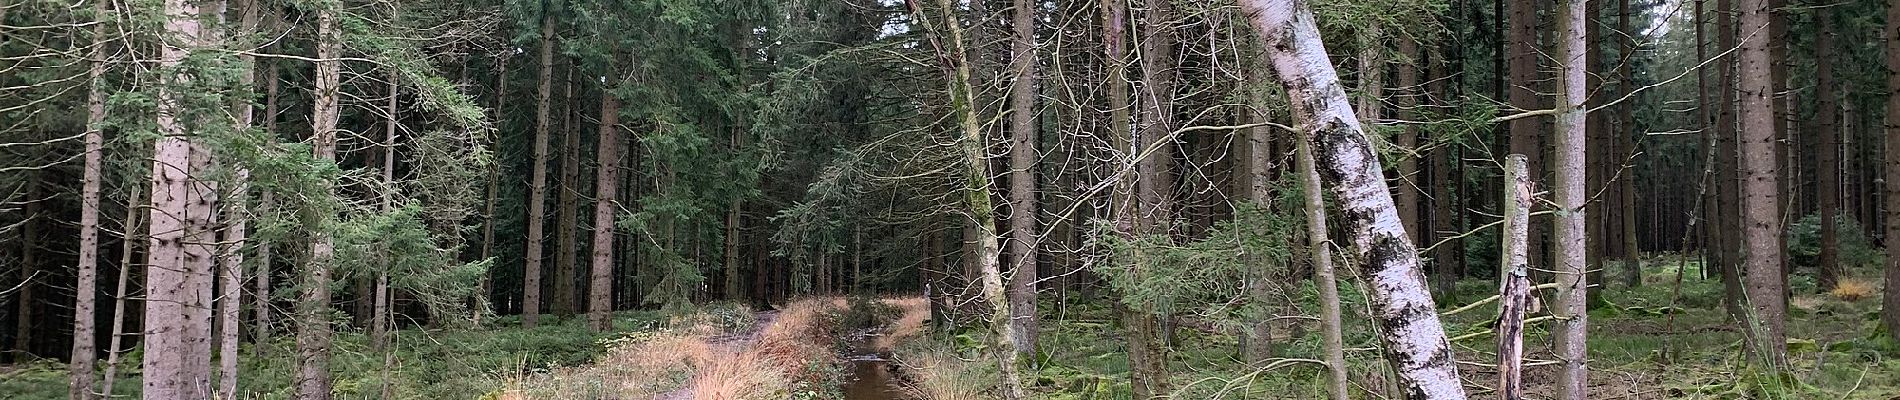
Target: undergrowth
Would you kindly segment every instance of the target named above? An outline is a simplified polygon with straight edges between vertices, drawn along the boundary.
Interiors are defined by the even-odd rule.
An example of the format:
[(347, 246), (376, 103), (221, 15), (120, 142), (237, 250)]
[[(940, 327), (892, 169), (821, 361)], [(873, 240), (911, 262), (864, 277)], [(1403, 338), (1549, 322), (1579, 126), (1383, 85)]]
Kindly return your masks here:
[[(618, 336), (618, 332), (597, 335), (589, 331), (581, 318), (546, 318), (543, 325), (530, 330), (519, 327), (514, 318), (496, 320), (494, 326), (481, 330), (402, 330), (394, 332), (393, 349), (396, 356), (387, 380), (383, 379), (383, 354), (370, 350), (366, 336), (356, 332), (338, 332), (334, 338), (331, 365), (337, 398), (376, 398), (386, 383), (397, 398), (454, 399), (476, 399), (505, 385), (510, 378), (593, 361), (607, 349), (602, 339)], [(295, 359), (294, 336), (282, 335), (260, 344), (245, 343), (241, 351), (239, 387), (246, 397), (265, 400), (290, 398)], [(66, 399), (69, 377), (64, 364), (47, 363), (25, 365), (15, 370), (0, 372), (0, 399)], [(141, 353), (135, 349), (123, 359), (113, 395), (134, 398), (139, 397)], [(615, 315), (617, 328), (645, 329), (662, 318), (655, 312), (626, 312)]]

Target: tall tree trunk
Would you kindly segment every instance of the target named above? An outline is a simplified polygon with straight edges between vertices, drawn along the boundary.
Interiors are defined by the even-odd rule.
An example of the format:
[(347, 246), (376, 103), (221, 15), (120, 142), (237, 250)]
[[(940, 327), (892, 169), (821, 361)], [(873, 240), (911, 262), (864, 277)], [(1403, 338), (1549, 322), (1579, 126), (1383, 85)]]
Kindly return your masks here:
[[(499, 185), (501, 166), (493, 166), (487, 173), (484, 216), (482, 228), (482, 239), (481, 259), (491, 261), (491, 267), (481, 276), (472, 311), (472, 320), (476, 326), (480, 326), (484, 315), (488, 314), (487, 309), (491, 307), (493, 284), (493, 254), (495, 238), (496, 209), (499, 202)], [(497, 61), (496, 88), (491, 111), (498, 125), (504, 114), (503, 109), (507, 94), (508, 70), (508, 56), (502, 56)]]
[[(1464, 196), (1462, 192), (1463, 177), (1454, 175), (1454, 170), (1459, 164), (1461, 146), (1456, 143), (1435, 143), (1429, 157), (1431, 204), (1429, 234), (1420, 234), (1419, 238), (1429, 238), (1436, 247), (1431, 255), (1437, 299), (1442, 303), (1456, 303), (1456, 284), (1461, 276), (1463, 244), (1456, 236), (1460, 230), (1458, 223), (1458, 209), (1454, 204), (1454, 196)], [(1450, 79), (1446, 65), (1436, 60), (1426, 64), (1427, 93), (1454, 95), (1446, 92), (1444, 82)], [(1432, 107), (1443, 107), (1445, 103), (1426, 97)], [(1454, 64), (1450, 70), (1455, 71), (1463, 66)]]
[(1302, 187), (1309, 259), (1314, 271), (1314, 279), (1319, 291), (1321, 312), (1322, 348), (1324, 360), (1327, 364), (1329, 400), (1345, 400), (1350, 399), (1348, 369), (1344, 355), (1341, 312), (1341, 304), (1334, 267), (1326, 215), (1324, 194), (1321, 187), (1322, 178), (1317, 171), (1310, 143), (1311, 131), (1304, 131), (1296, 142), (1296, 161)]
[(619, 186), (619, 117), (620, 99), (609, 90), (602, 90), (596, 154), (598, 158), (592, 245), (592, 264), (590, 274), (589, 307), (589, 325), (596, 333), (612, 330), (611, 307), (614, 255), (615, 212), (618, 208), (613, 200), (618, 198)]
[(1587, 297), (1589, 281), (1586, 248), (1586, 194), (1585, 173), (1587, 139), (1586, 81), (1588, 61), (1586, 27), (1589, 16), (1585, 0), (1564, 0), (1559, 10), (1560, 37), (1556, 56), (1562, 67), (1561, 92), (1556, 98), (1556, 131), (1554, 201), (1557, 212), (1551, 219), (1553, 226), (1555, 273), (1557, 287), (1552, 314), (1560, 320), (1554, 332), (1556, 356), (1560, 361), (1556, 399), (1581, 400), (1587, 398)]
[(1816, 152), (1815, 176), (1821, 227), (1817, 288), (1823, 292), (1834, 289), (1841, 274), (1838, 258), (1838, 242), (1836, 226), (1836, 218), (1839, 208), (1839, 137), (1837, 119), (1839, 111), (1834, 91), (1833, 58), (1834, 35), (1832, 27), (1833, 21), (1831, 7), (1815, 10), (1818, 25), (1821, 29), (1814, 50), (1816, 89), (1815, 129), (1820, 135), (1821, 146)]
[[(1269, 85), (1266, 81), (1270, 67), (1262, 60), (1242, 71), (1249, 87), (1244, 89), (1249, 97), (1248, 103), (1254, 108), (1247, 114), (1252, 123), (1263, 125), (1248, 130), (1246, 152), (1247, 163), (1245, 195), (1262, 209), (1273, 209), (1270, 176), (1272, 157), (1273, 128), (1264, 124), (1271, 121), (1267, 91)], [(1276, 303), (1275, 294), (1270, 285), (1275, 267), (1269, 257), (1256, 255), (1247, 262), (1252, 265), (1248, 274), (1245, 294), (1256, 310), (1250, 317), (1255, 319), (1240, 338), (1243, 356), (1248, 363), (1259, 364), (1275, 356), (1275, 346), (1271, 334), (1272, 304)]]
[(69, 397), (74, 400), (85, 400), (94, 398), (96, 347), (96, 294), (98, 290), (99, 223), (100, 189), (104, 173), (102, 157), (104, 139), (102, 130), (105, 117), (105, 29), (106, 1), (95, 1), (93, 5), (96, 21), (91, 33), (93, 42), (89, 53), (92, 60), (88, 70), (87, 123), (84, 139), (84, 165), (82, 173), (81, 204), (79, 227), (79, 244), (76, 276), (73, 337), (69, 368), (70, 373)]
[[(257, 259), (253, 275), (254, 283), (254, 299), (253, 306), (255, 317), (253, 343), (263, 343), (272, 333), (272, 273), (273, 257), (271, 243), (259, 240), (257, 244)], [(267, 134), (274, 140), (281, 140), (276, 124), (276, 116), (278, 112), (278, 99), (279, 79), (275, 68), (266, 67), (264, 76), (265, 84), (265, 109), (263, 123)], [(260, 208), (274, 212), (276, 208), (276, 199), (273, 191), (266, 190), (261, 195)]]
[[(306, 211), (306, 221), (320, 229), (312, 229), (312, 246), (303, 282), (304, 291), (297, 306), (298, 316), (298, 333), (297, 346), (300, 358), (296, 380), (296, 400), (327, 400), (331, 398), (329, 355), (331, 340), (330, 302), (331, 269), (335, 251), (331, 236), (326, 229), (336, 212), (322, 198)], [(337, 125), (339, 114), (340, 76), (341, 34), (337, 26), (336, 10), (324, 6), (317, 11), (318, 34), (316, 70), (313, 89), (314, 103), (312, 114), (313, 154), (320, 162), (336, 163)], [(323, 196), (335, 196), (332, 186)]]
[(138, 241), (137, 231), (144, 226), (139, 219), (141, 211), (148, 211), (140, 207), (145, 204), (144, 191), (132, 190), (129, 196), (122, 224), (120, 268), (115, 288), (111, 333), (108, 342), (106, 368), (99, 386), (99, 398), (112, 398), (114, 385), (122, 355), (126, 350), (122, 346), (126, 328), (128, 289), (132, 274), (134, 262), (133, 254)]
[(559, 188), (557, 192), (556, 229), (556, 259), (553, 267), (552, 298), (549, 304), (550, 311), (558, 315), (569, 316), (575, 313), (576, 290), (577, 281), (575, 276), (578, 265), (577, 235), (578, 192), (582, 190), (581, 173), (581, 129), (573, 122), (579, 109), (573, 105), (577, 102), (574, 92), (574, 75), (578, 62), (570, 61), (566, 70), (563, 88), (564, 108), (562, 128), (563, 144), (561, 156), (561, 172)]
[[(219, 399), (238, 399), (238, 365), (244, 277), (244, 250), (247, 243), (249, 213), (249, 169), (240, 166), (235, 171), (225, 210), (227, 219), (220, 242), (225, 246), (219, 250), (218, 286), (220, 290), (218, 317), (220, 333), (218, 389)], [(233, 126), (234, 132), (243, 132), (251, 128), (255, 119), (252, 99), (248, 96), (254, 90), (257, 76), (255, 55), (240, 54), (239, 59), (238, 89), (245, 95), (232, 102), (232, 113), (236, 120)], [(255, 0), (240, 1), (241, 13), (237, 35), (247, 37), (257, 31), (261, 7)]]
[[(206, 398), (211, 396), (211, 341), (215, 232), (210, 231), (215, 221), (215, 185), (195, 175), (210, 162), (208, 148), (187, 127), (206, 123), (185, 110), (184, 94), (161, 88), (157, 103), (157, 126), (162, 136), (155, 142), (150, 217), (151, 246), (148, 255), (146, 326), (144, 340), (143, 396), (148, 399)], [(201, 25), (224, 8), (221, 4), (204, 4), (180, 0), (169, 0), (164, 3), (165, 33), (177, 40), (168, 40), (160, 49), (162, 69), (182, 68), (186, 57), (219, 45), (215, 29)], [(168, 74), (164, 79), (167, 88), (213, 84), (216, 80), (194, 81), (207, 78), (201, 73)]]
[[(1419, 185), (1420, 174), (1417, 154), (1419, 129), (1417, 124), (1408, 123), (1403, 125), (1395, 142), (1398, 156), (1396, 162), (1395, 201), (1401, 221), (1414, 243), (1424, 242), (1428, 232), (1420, 222), (1420, 203), (1425, 187)], [(1397, 66), (1397, 87), (1399, 91), (1394, 100), (1398, 120), (1409, 121), (1420, 115), (1416, 110), (1420, 103), (1419, 98), (1428, 94), (1419, 89), (1419, 69), (1424, 68), (1422, 54), (1416, 38), (1399, 38), (1399, 53), (1411, 62)]]
[[(1174, 231), (1170, 224), (1172, 218), (1174, 185), (1171, 168), (1174, 158), (1174, 145), (1170, 136), (1173, 125), (1174, 83), (1174, 37), (1169, 0), (1146, 0), (1141, 22), (1139, 67), (1144, 90), (1140, 92), (1141, 116), (1132, 155), (1135, 159), (1135, 233), (1152, 238), (1169, 238)], [(1142, 399), (1169, 393), (1168, 348), (1163, 342), (1162, 321), (1172, 317), (1165, 315), (1156, 315), (1153, 306), (1134, 307), (1132, 327), (1130, 357), (1135, 396)]]
[[(1717, 241), (1715, 262), (1723, 278), (1725, 305), (1734, 319), (1743, 321), (1743, 289), (1740, 268), (1741, 220), (1739, 209), (1737, 138), (1737, 56), (1730, 56), (1720, 63), (1722, 70), (1720, 80), (1716, 86), (1719, 110), (1715, 124), (1718, 180), (1717, 208), (1719, 212), (1711, 222)], [(1726, 51), (1737, 48), (1738, 35), (1735, 29), (1735, 13), (1734, 0), (1718, 0), (1717, 5), (1717, 48)]]
[(1010, 91), (1010, 184), (1009, 249), (1012, 259), (1009, 286), (1010, 319), (1015, 351), (1024, 354), (1036, 353), (1038, 339), (1037, 291), (1038, 269), (1038, 235), (1035, 168), (1038, 157), (1037, 148), (1038, 133), (1034, 112), (1038, 76), (1035, 37), (1035, 10), (1038, 3), (1027, 0), (1013, 0), (1013, 24), (1012, 56), (1014, 77)]
[(1321, 41), (1311, 10), (1299, 0), (1240, 0), (1253, 25), (1268, 44), (1267, 54), (1283, 84), (1287, 87), (1296, 119), (1309, 134), (1318, 175), (1337, 199), (1345, 218), (1344, 225), (1361, 261), (1373, 315), (1385, 328), (1381, 333), (1388, 359), (1397, 367), (1398, 382), (1409, 399), (1465, 399), (1444, 330), (1420, 270), (1416, 251), (1399, 220), (1389, 190), (1385, 187), (1380, 163), (1370, 148), (1366, 134), (1355, 116)]
[[(961, 135), (959, 142), (962, 158), (964, 181), (964, 202), (976, 232), (977, 264), (982, 277), (982, 296), (990, 307), (989, 327), (994, 332), (995, 355), (1003, 376), (1003, 399), (1018, 400), (1024, 398), (1017, 370), (1018, 354), (1014, 347), (1010, 310), (999, 265), (1000, 255), (993, 211), (990, 175), (987, 171), (988, 161), (984, 150), (988, 148), (986, 137), (982, 131), (975, 107), (975, 89), (971, 83), (971, 63), (953, 0), (938, 0), (943, 16), (942, 29), (948, 31), (949, 48), (938, 49), (945, 67), (951, 69), (948, 88)], [(909, 4), (918, 20), (924, 20), (923, 11), (917, 0), (909, 0)]]
[[(1602, 282), (1606, 255), (1614, 245), (1606, 233), (1614, 214), (1615, 202), (1620, 199), (1608, 184), (1612, 175), (1609, 163), (1615, 150), (1607, 138), (1610, 130), (1605, 118), (1609, 113), (1590, 113), (1583, 118), (1582, 133), (1577, 136), (1582, 145), (1582, 156), (1575, 160), (1583, 170), (1581, 187), (1600, 193), (1585, 194), (1581, 210), (1587, 211), (1590, 217), (1582, 219), (1584, 227), (1580, 236), (1587, 282)], [(1607, 67), (1605, 49), (1601, 15), (1603, 0), (1587, 0), (1583, 8), (1585, 46), (1567, 49), (1572, 58), (1581, 54), (1579, 59), (1563, 58), (1560, 62), (1578, 61), (1583, 64), (1585, 80), (1582, 84), (1586, 91), (1602, 91)], [(1595, 308), (1601, 305), (1603, 285), (1586, 285), (1586, 307)], [(1569, 99), (1585, 109), (1601, 107), (1606, 95)], [(1560, 182), (1562, 172), (1552, 169)], [(1558, 161), (1559, 168), (1573, 168)], [(1563, 128), (1559, 126), (1558, 134), (1561, 138)], [(1556, 151), (1560, 153), (1564, 150), (1560, 144)], [(1563, 221), (1552, 221), (1558, 226)], [(1552, 156), (1561, 160), (1561, 154)], [(1562, 260), (1555, 264), (1562, 267)]]
[[(1885, 170), (1886, 182), (1890, 182), (1885, 188), (1885, 235), (1889, 249), (1897, 248), (1900, 243), (1900, 184), (1891, 184), (1900, 181), (1900, 124), (1889, 124), (1884, 128)], [(1885, 40), (1886, 56), (1885, 63), (1888, 70), (1887, 90), (1891, 93), (1900, 93), (1900, 0), (1889, 0), (1887, 17), (1883, 32)], [(1900, 290), (1884, 290), (1882, 320), (1889, 334), (1900, 332)], [(1884, 283), (1886, 288), (1900, 288), (1900, 257), (1889, 256), (1885, 262)], [(1900, 120), (1900, 96), (1889, 95), (1886, 106), (1886, 117), (1890, 120)]]
[[(1532, 1), (1515, 1), (1499, 0), (1507, 2), (1509, 28), (1508, 63), (1509, 88), (1508, 102), (1514, 108), (1520, 110), (1532, 110), (1540, 108), (1537, 88), (1539, 84), (1539, 57), (1543, 57), (1537, 46), (1537, 7), (1544, 2)], [(1519, 118), (1509, 122), (1509, 153), (1525, 155), (1531, 179), (1536, 182), (1542, 174), (1543, 134), (1543, 122), (1533, 118)], [(1526, 250), (1532, 262), (1538, 264), (1542, 257), (1542, 229), (1534, 222), (1528, 231), (1529, 243)]]
[[(1384, 78), (1385, 66), (1384, 55), (1385, 49), (1384, 34), (1376, 21), (1356, 30), (1354, 39), (1358, 48), (1357, 60), (1358, 66), (1357, 87), (1359, 91), (1358, 104), (1355, 108), (1363, 126), (1376, 126), (1379, 119), (1383, 117), (1384, 102)], [(1384, 145), (1384, 137), (1375, 132), (1370, 138), (1376, 150)], [(1401, 217), (1406, 216), (1403, 205), (1401, 205)]]
[(1532, 312), (1530, 301), (1529, 261), (1526, 251), (1528, 240), (1529, 216), (1533, 195), (1533, 191), (1524, 155), (1514, 154), (1508, 157), (1505, 167), (1504, 214), (1501, 238), (1501, 255), (1505, 268), (1499, 278), (1499, 315), (1496, 329), (1498, 365), (1498, 392), (1502, 400), (1521, 400), (1524, 394), (1521, 382), (1523, 358), (1523, 327), (1526, 314)]
[[(1743, 42), (1739, 52), (1740, 64), (1738, 88), (1741, 114), (1740, 144), (1742, 184), (1742, 241), (1747, 247), (1744, 256), (1746, 275), (1746, 297), (1751, 318), (1743, 320), (1749, 327), (1750, 344), (1759, 360), (1776, 369), (1785, 364), (1785, 336), (1783, 332), (1784, 303), (1778, 176), (1777, 170), (1774, 93), (1769, 71), (1773, 62), (1770, 52), (1774, 38), (1756, 34)], [(1771, 18), (1768, 0), (1741, 0), (1740, 32), (1767, 32)]]
[[(393, 68), (388, 71), (387, 94), (385, 106), (385, 133), (382, 143), (382, 158), (381, 178), (382, 188), (379, 194), (379, 211), (386, 214), (392, 212), (394, 208), (395, 169), (396, 163), (397, 117), (398, 75)], [(374, 283), (373, 308), (370, 336), (372, 350), (387, 354), (388, 332), (392, 323), (388, 284), (389, 266), (395, 255), (384, 249), (378, 260), (379, 264)]]
[(554, 19), (551, 11), (545, 10), (541, 22), (541, 38), (539, 52), (539, 85), (537, 90), (536, 127), (534, 138), (534, 156), (529, 194), (527, 232), (522, 307), (524, 326), (531, 328), (538, 325), (540, 313), (545, 203), (546, 199), (548, 140), (551, 122), (551, 116), (554, 27)]
[[(1637, 287), (1642, 285), (1642, 263), (1639, 237), (1637, 199), (1635, 189), (1636, 175), (1632, 168), (1630, 173), (1618, 177), (1620, 200), (1621, 232), (1623, 239), (1621, 258), (1626, 269), (1626, 287)], [(1634, 79), (1636, 39), (1632, 34), (1630, 0), (1618, 0), (1618, 37), (1621, 44), (1622, 61), (1618, 66), (1620, 95), (1631, 95), (1638, 87)], [(1614, 163), (1620, 171), (1628, 163), (1634, 164), (1634, 156), (1638, 153), (1637, 144), (1632, 133), (1636, 128), (1634, 113), (1637, 103), (1627, 102), (1617, 107), (1618, 129), (1612, 133), (1619, 146), (1620, 150)]]
[(27, 171), (23, 174), (26, 181), (22, 191), (28, 199), (21, 209), (24, 218), (20, 223), (18, 228), (21, 236), (19, 254), (19, 282), (15, 297), (15, 331), (12, 348), (21, 355), (14, 357), (16, 362), (24, 362), (34, 354), (35, 350), (32, 345), (35, 331), (33, 321), (38, 306), (36, 282), (47, 280), (41, 274), (38, 268), (39, 226), (41, 195), (39, 191), (40, 181), (45, 173), (41, 171)]

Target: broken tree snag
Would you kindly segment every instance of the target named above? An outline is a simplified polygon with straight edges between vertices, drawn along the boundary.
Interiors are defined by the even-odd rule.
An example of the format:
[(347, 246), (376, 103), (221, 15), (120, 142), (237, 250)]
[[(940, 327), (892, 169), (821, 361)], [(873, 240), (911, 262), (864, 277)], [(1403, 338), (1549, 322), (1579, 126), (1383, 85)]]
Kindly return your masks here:
[(1505, 186), (1502, 256), (1506, 263), (1504, 272), (1500, 277), (1499, 315), (1496, 329), (1499, 385), (1497, 389), (1500, 399), (1517, 400), (1522, 398), (1521, 376), (1524, 315), (1527, 311), (1529, 291), (1527, 245), (1532, 190), (1529, 179), (1526, 156), (1513, 154), (1507, 158), (1505, 170)]
[(1266, 44), (1266, 54), (1290, 96), (1293, 114), (1308, 134), (1320, 180), (1338, 200), (1342, 222), (1361, 261), (1375, 319), (1382, 325), (1382, 338), (1407, 400), (1466, 399), (1439, 317), (1421, 273), (1415, 247), (1406, 235), (1383, 177), (1382, 166), (1372, 152), (1366, 135), (1356, 118), (1323, 45), (1311, 11), (1301, 0), (1240, 0), (1245, 13)]

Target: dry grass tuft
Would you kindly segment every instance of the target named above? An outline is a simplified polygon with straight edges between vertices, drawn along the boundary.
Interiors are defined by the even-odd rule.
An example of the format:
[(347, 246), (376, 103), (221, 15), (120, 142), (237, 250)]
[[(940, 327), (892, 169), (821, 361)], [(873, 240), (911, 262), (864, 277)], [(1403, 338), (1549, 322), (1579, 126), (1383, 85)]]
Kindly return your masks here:
[(996, 379), (987, 376), (968, 362), (947, 354), (936, 352), (929, 352), (903, 360), (904, 372), (911, 377), (908, 391), (919, 400), (978, 400), (987, 398), (981, 391), (992, 386)]
[[(842, 298), (809, 298), (795, 301), (782, 308), (775, 320), (757, 330), (756, 341), (723, 336), (733, 334), (732, 310), (713, 310), (704, 314), (724, 313), (720, 315), (691, 315), (674, 318), (667, 328), (653, 332), (636, 333), (612, 342), (610, 352), (592, 365), (560, 369), (518, 380), (495, 398), (506, 400), (591, 398), (647, 398), (659, 394), (668, 399), (719, 400), (758, 400), (787, 398), (800, 382), (821, 382), (830, 378), (828, 365), (836, 361), (830, 347), (836, 328), (836, 315), (845, 304)], [(746, 311), (745, 325), (750, 326), (750, 311)]]
[(899, 318), (891, 324), (888, 332), (884, 335), (877, 338), (873, 343), (877, 349), (891, 349), (899, 343), (914, 337), (924, 332), (930, 316), (928, 300), (922, 297), (906, 297), (902, 298), (883, 299), (884, 303), (902, 310)]
[(1876, 290), (1872, 283), (1864, 280), (1849, 278), (1839, 281), (1835, 287), (1827, 293), (1832, 297), (1839, 300), (1852, 302), (1871, 297), (1875, 294)]
[(781, 370), (773, 367), (770, 363), (755, 352), (744, 352), (739, 354), (721, 358), (716, 362), (704, 365), (695, 376), (689, 389), (695, 400), (728, 400), (765, 399), (789, 391), (791, 382), (786, 378)]

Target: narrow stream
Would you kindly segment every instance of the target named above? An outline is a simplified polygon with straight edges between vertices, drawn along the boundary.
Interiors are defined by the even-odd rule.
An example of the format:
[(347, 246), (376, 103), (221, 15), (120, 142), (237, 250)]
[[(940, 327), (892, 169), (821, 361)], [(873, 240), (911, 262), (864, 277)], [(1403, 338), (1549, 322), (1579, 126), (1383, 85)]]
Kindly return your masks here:
[(843, 387), (844, 400), (909, 400), (910, 398), (903, 389), (900, 382), (891, 371), (891, 366), (886, 354), (873, 352), (855, 355), (849, 358), (851, 365), (851, 373)]

